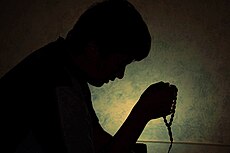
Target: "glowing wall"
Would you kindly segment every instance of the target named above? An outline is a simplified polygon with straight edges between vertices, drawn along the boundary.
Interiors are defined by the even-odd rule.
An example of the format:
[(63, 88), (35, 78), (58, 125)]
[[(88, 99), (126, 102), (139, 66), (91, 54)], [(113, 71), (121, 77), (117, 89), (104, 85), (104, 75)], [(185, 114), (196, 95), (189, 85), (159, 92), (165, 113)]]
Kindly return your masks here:
[[(220, 148), (225, 152), (229, 152), (230, 136), (230, 130), (229, 111), (230, 107), (229, 98), (229, 79), (230, 75), (229, 62), (229, 15), (227, 12), (229, 2), (225, 1), (211, 1), (207, 2), (203, 1), (172, 1), (146, 1), (139, 5), (144, 14), (143, 15), (147, 21), (151, 32), (154, 38), (153, 42), (153, 46), (149, 57), (143, 61), (127, 67), (127, 71), (124, 80), (112, 83), (100, 89), (96, 89), (92, 88), (95, 107), (98, 111), (98, 115), (105, 128), (114, 133), (122, 123), (137, 100), (142, 92), (149, 84), (163, 80), (176, 84), (179, 90), (176, 116), (173, 125), (174, 140), (178, 143), (172, 152), (220, 152)], [(157, 144), (153, 145), (153, 151), (162, 152), (167, 149), (161, 149), (163, 143), (169, 140), (165, 126), (162, 119), (152, 121), (148, 124), (139, 141), (161, 142), (161, 145)]]
[[(178, 101), (175, 118), (172, 127), (175, 143), (172, 152), (182, 153), (199, 152), (201, 153), (206, 152), (215, 153), (219, 152), (230, 153), (230, 119), (229, 115), (230, 105), (229, 99), (230, 71), (229, 65), (230, 51), (230, 34), (229, 30), (230, 24), (230, 17), (229, 12), (230, 2), (227, 0), (195, 0), (191, 1), (177, 0), (131, 0), (143, 16), (147, 23), (152, 36), (154, 37), (150, 54), (145, 60), (133, 64), (127, 67), (126, 75), (123, 80), (116, 81), (101, 88), (97, 88), (91, 87), (92, 93), (92, 97), (97, 114), (103, 127), (112, 134), (116, 132), (127, 116), (137, 100), (146, 87), (152, 83), (160, 81), (167, 81), (177, 85), (179, 90), (178, 95)], [(59, 36), (65, 36), (79, 16), (94, 0), (67, 0), (63, 1), (59, 0), (46, 0), (42, 1), (38, 0), (29, 1), (23, 0), (19, 1), (7, 0), (9, 1), (2, 0), (0, 3), (0, 17), (1, 21), (0, 44), (0, 74), (1, 76), (32, 51), (55, 39)], [(150, 122), (146, 127), (139, 140), (146, 143), (148, 146), (149, 153), (162, 152), (166, 152), (169, 144), (163, 142), (169, 141), (168, 134), (162, 119), (158, 119)]]

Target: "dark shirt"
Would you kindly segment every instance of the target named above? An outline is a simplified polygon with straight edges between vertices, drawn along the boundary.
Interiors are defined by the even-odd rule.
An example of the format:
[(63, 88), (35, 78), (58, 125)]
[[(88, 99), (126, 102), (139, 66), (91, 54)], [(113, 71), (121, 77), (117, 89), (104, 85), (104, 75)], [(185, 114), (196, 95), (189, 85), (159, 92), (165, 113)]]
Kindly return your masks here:
[(1, 136), (3, 142), (2, 153), (6, 149), (8, 153), (15, 152), (18, 145), (25, 137), (31, 131), (44, 152), (60, 152), (64, 153), (69, 152), (76, 152), (77, 148), (82, 152), (93, 152), (93, 149), (91, 137), (91, 129), (94, 124), (99, 124), (98, 119), (93, 109), (88, 86), (86, 81), (79, 70), (70, 68), (68, 64), (65, 51), (63, 46), (64, 42), (63, 38), (59, 38), (59, 39), (32, 53), (0, 79), (0, 98), (2, 117), (2, 121), (1, 125), (3, 128)]

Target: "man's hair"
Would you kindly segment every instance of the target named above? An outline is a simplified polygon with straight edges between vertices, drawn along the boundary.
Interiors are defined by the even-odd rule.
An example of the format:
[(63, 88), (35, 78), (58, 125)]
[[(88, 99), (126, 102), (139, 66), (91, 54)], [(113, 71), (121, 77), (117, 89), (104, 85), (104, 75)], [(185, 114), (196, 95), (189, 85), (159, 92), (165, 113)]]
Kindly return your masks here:
[(92, 6), (82, 14), (77, 22), (71, 31), (67, 35), (66, 39), (68, 44), (71, 48), (82, 50), (90, 41), (95, 41), (99, 48), (99, 50), (105, 54), (116, 52), (132, 55), (136, 61), (141, 60), (147, 56), (149, 52), (151, 44), (151, 37), (147, 27), (141, 16), (131, 3), (125, 0), (106, 0)]

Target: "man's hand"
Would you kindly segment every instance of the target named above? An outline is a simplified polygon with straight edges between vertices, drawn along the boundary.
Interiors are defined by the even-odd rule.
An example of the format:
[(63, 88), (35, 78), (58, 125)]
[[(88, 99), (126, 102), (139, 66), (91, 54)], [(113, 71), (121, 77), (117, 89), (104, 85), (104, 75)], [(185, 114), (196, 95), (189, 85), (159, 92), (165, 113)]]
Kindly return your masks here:
[(138, 112), (140, 116), (141, 117), (145, 120), (149, 120), (154, 119), (161, 117), (166, 116), (172, 113), (172, 106), (173, 102), (176, 98), (177, 94), (177, 90), (176, 86), (172, 85), (168, 84), (170, 83), (158, 82), (160, 83), (153, 84), (148, 87), (141, 96), (139, 100), (135, 106), (135, 108)]
[(144, 129), (149, 120), (169, 115), (172, 111), (171, 108), (173, 103), (176, 98), (177, 94), (177, 90), (176, 86), (172, 85), (168, 84), (170, 83), (158, 82), (160, 83), (153, 84), (148, 87), (141, 96), (139, 100), (132, 110), (125, 122), (114, 136), (108, 148), (108, 152), (111, 153), (125, 153), (130, 152), (130, 149), (131, 151), (133, 145), (134, 145)]

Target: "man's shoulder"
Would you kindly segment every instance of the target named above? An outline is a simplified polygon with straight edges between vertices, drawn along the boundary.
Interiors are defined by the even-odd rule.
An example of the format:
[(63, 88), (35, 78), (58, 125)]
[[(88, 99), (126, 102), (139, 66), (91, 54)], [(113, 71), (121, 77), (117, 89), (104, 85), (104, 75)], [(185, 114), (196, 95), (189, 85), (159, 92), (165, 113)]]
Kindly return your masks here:
[(59, 38), (59, 39), (44, 46), (37, 50), (32, 52), (31, 54), (26, 57), (14, 67), (9, 71), (1, 78), (0, 82), (4, 82), (9, 84), (10, 82), (27, 84), (28, 83), (33, 84), (35, 83), (42, 84), (45, 82), (47, 84), (53, 83), (51, 84), (59, 83), (63, 84), (64, 83), (69, 83), (69, 78), (61, 62), (61, 58), (59, 54), (60, 52), (61, 47), (60, 47), (63, 40), (63, 39)]

